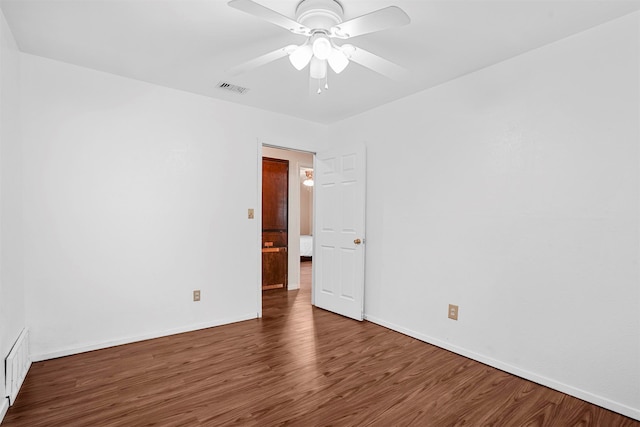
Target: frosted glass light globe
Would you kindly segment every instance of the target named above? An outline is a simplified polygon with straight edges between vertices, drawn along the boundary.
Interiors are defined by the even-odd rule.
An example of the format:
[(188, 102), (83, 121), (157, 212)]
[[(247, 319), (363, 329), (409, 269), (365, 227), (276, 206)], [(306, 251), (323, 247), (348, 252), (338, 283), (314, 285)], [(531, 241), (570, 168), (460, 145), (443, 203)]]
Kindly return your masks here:
[(320, 60), (324, 60), (328, 59), (332, 51), (331, 43), (328, 39), (323, 37), (318, 37), (313, 43), (312, 48), (314, 56)]
[(311, 46), (306, 44), (299, 47), (289, 55), (289, 59), (291, 63), (297, 70), (301, 70), (307, 66), (310, 61), (313, 54)]

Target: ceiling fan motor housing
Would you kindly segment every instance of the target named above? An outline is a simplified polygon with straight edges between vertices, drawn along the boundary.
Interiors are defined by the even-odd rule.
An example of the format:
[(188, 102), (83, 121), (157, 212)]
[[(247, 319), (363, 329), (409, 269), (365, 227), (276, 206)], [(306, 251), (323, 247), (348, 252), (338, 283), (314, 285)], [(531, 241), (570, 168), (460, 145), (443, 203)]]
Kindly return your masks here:
[(302, 0), (298, 5), (296, 9), (296, 18), (297, 22), (313, 30), (322, 29), (329, 31), (334, 26), (343, 22), (343, 8), (336, 0)]

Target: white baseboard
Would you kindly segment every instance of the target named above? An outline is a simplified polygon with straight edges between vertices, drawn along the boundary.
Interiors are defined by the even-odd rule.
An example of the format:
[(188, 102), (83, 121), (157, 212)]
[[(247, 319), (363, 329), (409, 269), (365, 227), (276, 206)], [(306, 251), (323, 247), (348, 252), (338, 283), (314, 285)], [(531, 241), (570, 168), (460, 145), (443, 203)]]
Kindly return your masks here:
[(384, 327), (447, 350), (531, 381), (613, 411), (634, 419), (640, 420), (640, 409), (633, 408), (628, 406), (594, 394), (554, 380), (522, 369), (483, 355), (421, 333), (408, 329), (369, 315), (364, 315), (366, 320)]
[(250, 314), (217, 320), (205, 323), (191, 325), (184, 327), (135, 336), (114, 340), (98, 342), (93, 343), (76, 347), (70, 347), (50, 352), (32, 354), (31, 358), (33, 362), (37, 362), (101, 349), (157, 338), (218, 326), (219, 326), (257, 318), (256, 312)]
[(9, 403), (8, 398), (4, 397), (3, 397), (1, 402), (0, 403), (0, 424), (1, 424), (7, 412), (9, 407)]

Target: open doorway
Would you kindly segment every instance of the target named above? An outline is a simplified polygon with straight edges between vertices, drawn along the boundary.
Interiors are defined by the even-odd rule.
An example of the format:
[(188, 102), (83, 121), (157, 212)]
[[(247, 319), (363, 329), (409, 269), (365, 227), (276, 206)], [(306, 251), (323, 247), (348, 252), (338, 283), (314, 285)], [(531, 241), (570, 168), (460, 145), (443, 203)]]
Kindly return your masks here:
[(299, 168), (300, 194), (300, 288), (311, 288), (312, 267), (313, 253), (313, 224), (314, 220), (313, 215), (313, 203), (314, 199), (313, 194), (314, 187), (313, 168), (305, 166)]
[[(354, 143), (346, 145), (341, 145), (312, 154), (314, 179), (313, 202), (313, 243), (312, 280), (310, 292), (311, 305), (360, 321), (364, 320), (365, 232), (366, 145), (362, 143)], [(288, 237), (288, 242), (291, 248), (289, 270), (295, 278), (290, 277), (288, 289), (299, 289), (300, 284), (299, 231), (299, 220), (291, 214), (291, 232)], [(299, 193), (299, 168), (302, 162), (296, 160), (294, 179), (291, 194)], [(262, 159), (263, 154), (273, 156), (278, 154), (263, 152), (269, 148), (258, 143), (258, 161)], [(258, 292), (258, 318), (263, 316), (263, 292)], [(281, 295), (296, 297), (302, 292), (281, 292)], [(300, 152), (285, 150), (284, 155)], [(262, 180), (258, 181), (261, 189)]]
[[(291, 150), (262, 145), (262, 158), (278, 159), (288, 162), (287, 232), (286, 259), (287, 281), (284, 291), (299, 289), (302, 285), (311, 288), (313, 246), (312, 242), (313, 228), (313, 187), (307, 179), (307, 175), (313, 176), (313, 169), (314, 153)], [(276, 289), (262, 291), (264, 292), (283, 291), (282, 286)], [(263, 240), (261, 251), (275, 250), (264, 247), (265, 243)], [(304, 255), (300, 252), (304, 248)], [(307, 180), (307, 185), (303, 184)], [(264, 265), (264, 255), (262, 255)]]

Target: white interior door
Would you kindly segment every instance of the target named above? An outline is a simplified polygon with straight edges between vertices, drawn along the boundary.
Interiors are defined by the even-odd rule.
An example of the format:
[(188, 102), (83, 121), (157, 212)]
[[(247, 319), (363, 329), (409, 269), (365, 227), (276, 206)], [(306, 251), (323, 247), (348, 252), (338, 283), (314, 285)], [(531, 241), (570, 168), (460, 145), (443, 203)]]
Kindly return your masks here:
[(365, 205), (366, 152), (364, 144), (357, 144), (333, 149), (316, 154), (314, 168), (315, 206), (313, 268), (314, 272), (313, 290), (314, 304), (319, 307), (358, 320), (363, 320), (364, 295)]

